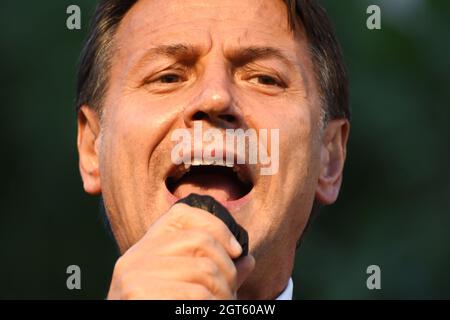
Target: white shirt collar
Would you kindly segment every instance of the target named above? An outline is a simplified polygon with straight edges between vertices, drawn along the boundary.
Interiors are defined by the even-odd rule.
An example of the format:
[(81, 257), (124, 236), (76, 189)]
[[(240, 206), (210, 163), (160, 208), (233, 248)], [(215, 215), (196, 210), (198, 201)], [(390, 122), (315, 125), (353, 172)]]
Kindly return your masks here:
[(286, 287), (282, 293), (275, 299), (277, 300), (292, 300), (293, 292), (293, 283), (292, 278), (290, 278)]

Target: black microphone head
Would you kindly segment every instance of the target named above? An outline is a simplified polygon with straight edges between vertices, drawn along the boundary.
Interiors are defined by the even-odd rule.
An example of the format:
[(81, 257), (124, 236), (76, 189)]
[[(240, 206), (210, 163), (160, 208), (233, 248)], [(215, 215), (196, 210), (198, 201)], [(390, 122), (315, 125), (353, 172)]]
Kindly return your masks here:
[(182, 203), (198, 208), (205, 210), (216, 216), (224, 222), (240, 244), (242, 248), (242, 252), (241, 256), (246, 256), (248, 253), (248, 233), (243, 227), (238, 224), (228, 210), (219, 202), (212, 197), (207, 195), (200, 195), (192, 193), (186, 197), (179, 200), (175, 203)]

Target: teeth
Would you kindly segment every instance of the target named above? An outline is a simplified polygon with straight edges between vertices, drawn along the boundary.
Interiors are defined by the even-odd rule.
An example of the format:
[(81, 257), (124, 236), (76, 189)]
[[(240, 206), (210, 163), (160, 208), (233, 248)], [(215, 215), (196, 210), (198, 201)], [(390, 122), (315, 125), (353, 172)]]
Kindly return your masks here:
[(221, 166), (233, 167), (235, 165), (231, 163), (231, 164), (226, 163), (222, 160), (207, 159), (201, 160), (195, 159), (189, 164), (185, 164), (185, 168), (192, 166), (210, 165)]
[(224, 160), (215, 160), (213, 164), (217, 166), (225, 166), (224, 162), (222, 161)]
[(215, 164), (215, 160), (211, 159), (205, 159), (200, 163), (203, 165), (213, 165)]
[(233, 172), (235, 172), (239, 180), (245, 183), (248, 181), (246, 176), (239, 166), (235, 165), (232, 163), (226, 162), (223, 160), (207, 160), (209, 159), (203, 160), (193, 159), (191, 163), (184, 163), (184, 167), (180, 165), (176, 171), (176, 172), (173, 177), (176, 180), (180, 179), (184, 175), (191, 170), (192, 166), (210, 165), (221, 166), (225, 167), (232, 168)]

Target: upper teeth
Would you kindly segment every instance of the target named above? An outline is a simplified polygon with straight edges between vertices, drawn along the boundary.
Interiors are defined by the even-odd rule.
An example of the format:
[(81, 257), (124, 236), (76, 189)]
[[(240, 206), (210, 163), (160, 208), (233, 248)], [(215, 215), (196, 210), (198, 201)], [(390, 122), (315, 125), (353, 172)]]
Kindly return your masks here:
[(190, 163), (184, 163), (184, 169), (183, 166), (179, 166), (179, 168), (176, 174), (175, 173), (175, 178), (179, 179), (180, 178), (185, 174), (190, 171), (192, 165), (193, 166), (211, 165), (220, 166), (225, 166), (231, 168), (236, 173), (238, 177), (241, 181), (245, 181), (245, 177), (241, 171), (239, 166), (236, 166), (232, 163), (227, 163), (226, 161), (220, 160), (201, 160), (195, 159)]
[(195, 159), (190, 163), (184, 163), (185, 170), (186, 169), (188, 169), (192, 166), (211, 165), (219, 166), (234, 167), (234, 164), (225, 162), (222, 160), (215, 160), (209, 159), (201, 160)]

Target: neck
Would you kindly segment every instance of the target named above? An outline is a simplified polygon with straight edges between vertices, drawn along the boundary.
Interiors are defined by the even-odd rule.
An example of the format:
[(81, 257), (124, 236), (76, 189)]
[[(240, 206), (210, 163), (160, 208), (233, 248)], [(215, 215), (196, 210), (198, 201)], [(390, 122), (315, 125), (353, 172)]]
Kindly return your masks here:
[(293, 258), (284, 258), (278, 263), (260, 263), (259, 266), (263, 265), (270, 266), (270, 268), (258, 268), (258, 262), (255, 269), (249, 277), (238, 290), (238, 300), (274, 300), (283, 292), (287, 285), (292, 273), (293, 265)]

